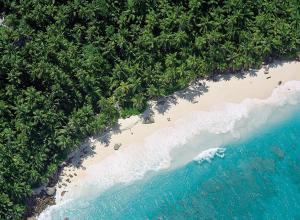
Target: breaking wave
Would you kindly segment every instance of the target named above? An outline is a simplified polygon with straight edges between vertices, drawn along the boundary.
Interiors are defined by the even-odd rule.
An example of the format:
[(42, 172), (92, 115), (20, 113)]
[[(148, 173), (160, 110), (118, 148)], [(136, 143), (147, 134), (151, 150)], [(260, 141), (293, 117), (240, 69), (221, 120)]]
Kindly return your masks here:
[[(300, 95), (300, 81), (291, 81), (274, 89), (272, 95), (266, 99), (246, 99), (239, 104), (229, 103), (216, 107), (210, 111), (200, 111), (190, 112), (189, 115), (176, 121), (174, 126), (161, 129), (144, 139), (143, 146), (139, 145), (131, 145), (116, 152), (102, 161), (87, 168), (87, 174), (85, 179), (74, 189), (69, 191), (68, 196), (64, 201), (48, 208), (40, 215), (39, 219), (51, 219), (51, 215), (55, 210), (63, 208), (70, 201), (81, 196), (88, 196), (99, 195), (99, 193), (117, 184), (128, 184), (136, 180), (143, 178), (146, 173), (150, 171), (157, 171), (178, 166), (188, 162), (194, 160), (200, 163), (206, 161), (210, 162), (214, 156), (223, 157), (225, 150), (223, 147), (231, 141), (239, 138), (254, 130), (266, 122), (271, 116), (275, 112), (280, 110), (282, 106), (293, 105), (298, 103)], [(282, 118), (282, 114), (275, 114)]]
[(201, 164), (201, 163), (206, 161), (207, 162), (211, 163), (213, 158), (216, 156), (222, 158), (225, 156), (224, 151), (225, 153), (225, 148), (213, 148), (206, 150), (198, 154), (197, 157), (194, 158), (194, 161)]

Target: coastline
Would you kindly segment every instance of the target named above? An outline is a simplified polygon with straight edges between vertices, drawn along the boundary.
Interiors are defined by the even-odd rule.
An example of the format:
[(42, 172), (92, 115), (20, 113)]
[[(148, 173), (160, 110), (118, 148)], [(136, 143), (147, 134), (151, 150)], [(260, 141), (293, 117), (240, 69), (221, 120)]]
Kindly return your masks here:
[[(226, 103), (238, 103), (247, 98), (265, 99), (270, 96), (273, 90), (280, 85), (292, 80), (300, 80), (300, 62), (278, 62), (270, 65), (269, 73), (265, 74), (263, 69), (255, 71), (249, 71), (243, 74), (231, 75), (221, 75), (219, 79), (213, 80), (201, 80), (187, 88), (186, 90), (175, 93), (164, 100), (155, 101), (150, 102), (150, 108), (142, 115), (119, 120), (119, 127), (114, 129), (110, 132), (98, 138), (92, 138), (84, 144), (82, 150), (71, 155), (69, 166), (64, 167), (59, 181), (56, 185), (56, 203), (60, 203), (70, 198), (68, 194), (76, 189), (80, 183), (89, 178), (89, 175), (94, 172), (93, 166), (116, 154), (122, 155), (122, 153), (129, 150), (129, 145), (142, 146), (146, 138), (158, 130), (176, 126), (176, 121), (186, 116), (189, 112), (198, 111), (208, 111), (217, 106), (221, 106)], [(143, 118), (149, 118), (150, 114), (155, 123), (143, 124)], [(120, 149), (114, 151), (114, 145), (121, 143)]]

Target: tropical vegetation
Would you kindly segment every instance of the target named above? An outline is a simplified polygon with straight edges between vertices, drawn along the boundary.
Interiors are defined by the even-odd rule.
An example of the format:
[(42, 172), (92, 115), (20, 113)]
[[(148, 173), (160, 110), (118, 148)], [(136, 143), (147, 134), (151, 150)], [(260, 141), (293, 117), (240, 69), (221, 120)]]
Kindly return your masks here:
[(1, 0), (0, 5), (0, 15), (4, 20), (0, 27), (0, 219), (21, 219), (26, 208), (24, 200), (32, 194), (32, 189), (46, 182), (71, 151), (77, 148), (81, 141), (87, 136), (101, 132), (115, 124), (118, 118), (141, 112), (145, 108), (147, 100), (163, 96), (184, 88), (195, 79), (229, 71), (233, 72), (259, 66), (270, 58), (291, 57), (296, 56), (300, 43), (300, 5), (298, 0), (277, 1), (273, 0), (134, 0), (84, 0)]

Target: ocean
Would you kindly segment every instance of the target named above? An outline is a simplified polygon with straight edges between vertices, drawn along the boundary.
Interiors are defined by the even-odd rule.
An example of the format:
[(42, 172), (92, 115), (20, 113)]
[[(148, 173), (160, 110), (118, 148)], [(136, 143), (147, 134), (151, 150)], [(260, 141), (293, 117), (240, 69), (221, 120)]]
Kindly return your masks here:
[[(288, 219), (300, 219), (300, 85), (297, 81), (288, 83), (274, 91), (271, 97), (265, 100), (246, 100), (239, 104), (230, 104), (210, 113), (217, 116), (215, 121), (206, 122), (206, 129), (196, 129), (197, 125), (202, 126), (199, 120), (207, 120), (207, 113), (203, 118), (203, 112), (195, 114), (198, 120), (193, 120), (193, 126), (188, 133), (180, 132), (185, 141), (181, 141), (167, 153), (168, 163), (164, 162), (164, 166), (157, 166), (157, 163), (150, 163), (148, 167), (142, 166), (145, 172), (141, 172), (136, 166), (134, 170), (140, 173), (136, 178), (130, 178), (126, 181), (116, 181), (101, 190), (95, 185), (89, 185), (89, 193), (83, 193), (66, 202), (49, 208), (41, 215), (39, 219), (63, 219), (67, 216), (70, 220), (127, 219)], [(180, 124), (186, 131), (188, 122), (192, 118), (188, 118)], [(109, 175), (116, 175), (112, 171)], [(155, 168), (149, 166), (156, 164)], [(153, 158), (157, 155), (153, 153)]]

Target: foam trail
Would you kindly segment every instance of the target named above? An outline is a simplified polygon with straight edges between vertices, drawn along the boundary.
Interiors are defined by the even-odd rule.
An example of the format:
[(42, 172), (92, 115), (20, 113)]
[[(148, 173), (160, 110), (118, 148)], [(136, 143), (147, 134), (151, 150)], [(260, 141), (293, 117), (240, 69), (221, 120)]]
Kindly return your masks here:
[[(131, 182), (142, 178), (148, 171), (156, 171), (176, 166), (177, 158), (185, 157), (178, 152), (186, 154), (192, 152), (189, 157), (185, 158), (185, 162), (191, 161), (197, 154), (200, 158), (199, 152), (212, 148), (223, 146), (230, 141), (248, 133), (254, 130), (266, 122), (273, 113), (282, 106), (289, 105), (293, 105), (298, 104), (300, 92), (300, 81), (290, 81), (275, 89), (270, 97), (264, 100), (256, 99), (246, 99), (239, 104), (229, 103), (211, 111), (202, 111), (190, 112), (188, 116), (175, 122), (175, 126), (161, 129), (146, 138), (143, 146), (135, 145), (128, 146), (126, 149), (121, 149), (102, 161), (87, 168), (87, 173), (86, 178), (81, 181), (77, 188), (69, 189), (69, 193), (64, 197), (63, 204), (57, 197), (57, 205), (50, 207), (43, 212), (39, 219), (51, 219), (51, 212), (55, 212), (62, 208), (67, 207), (68, 202), (82, 196), (97, 196), (101, 192), (111, 187), (116, 184), (127, 184)], [(225, 152), (211, 150), (205, 153), (213, 156), (213, 153), (221, 156)], [(200, 141), (195, 145), (188, 144), (195, 137)]]
[(197, 155), (198, 156), (194, 158), (194, 162), (195, 160), (196, 162), (201, 164), (201, 163), (206, 161), (210, 163), (211, 163), (213, 158), (216, 156), (221, 157), (219, 158), (223, 158), (225, 156), (224, 152), (225, 154), (225, 148), (213, 148), (206, 150)]

